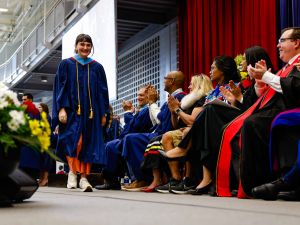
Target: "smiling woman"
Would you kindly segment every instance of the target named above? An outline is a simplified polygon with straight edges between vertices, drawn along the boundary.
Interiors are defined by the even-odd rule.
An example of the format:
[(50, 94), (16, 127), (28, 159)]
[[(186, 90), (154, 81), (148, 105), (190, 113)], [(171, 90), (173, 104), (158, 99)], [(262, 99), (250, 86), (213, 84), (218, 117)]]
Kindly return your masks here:
[(102, 65), (93, 59), (88, 57), (93, 49), (93, 45), (92, 38), (86, 34), (79, 34), (75, 41), (75, 49), (76, 55), (70, 58), (65, 59), (60, 63), (55, 80), (53, 98), (53, 125), (58, 132), (58, 139), (57, 148), (58, 154), (66, 156), (70, 169), (67, 186), (70, 189), (77, 188), (77, 172), (81, 175), (79, 185), (83, 192), (88, 192), (92, 191), (92, 187), (89, 183), (86, 177), (90, 172), (92, 163), (96, 163), (103, 164), (104, 151), (103, 134), (103, 127), (106, 122), (106, 116), (109, 112), (109, 103), (107, 83), (104, 69)]
[(88, 42), (84, 40), (85, 41), (81, 41), (76, 43), (75, 52), (82, 58), (87, 58), (90, 53), (91, 53), (91, 48), (92, 50), (93, 44), (92, 46), (91, 40), (89, 40), (90, 42)]
[[(117, 1), (113, 0), (101, 0), (96, 3), (82, 18), (63, 35), (62, 44), (62, 58), (64, 59), (69, 57), (73, 52), (73, 46), (75, 38), (78, 34), (83, 33), (87, 34), (93, 37), (92, 50), (91, 54), (93, 58), (97, 61), (102, 64), (105, 69), (107, 75), (110, 101), (116, 99), (116, 54), (116, 32), (115, 28), (116, 26), (115, 5)], [(77, 46), (84, 51), (89, 50), (83, 48), (83, 46)]]

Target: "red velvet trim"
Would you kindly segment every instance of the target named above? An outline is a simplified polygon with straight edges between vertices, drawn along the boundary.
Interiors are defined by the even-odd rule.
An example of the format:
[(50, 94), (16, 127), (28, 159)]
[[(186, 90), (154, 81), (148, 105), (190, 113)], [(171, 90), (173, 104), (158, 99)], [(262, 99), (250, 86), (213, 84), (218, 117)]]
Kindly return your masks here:
[(231, 147), (231, 142), (233, 138), (240, 130), (242, 126), (245, 119), (253, 113), (257, 106), (260, 102), (262, 98), (261, 96), (252, 107), (251, 107), (245, 112), (232, 121), (226, 128), (223, 133), (223, 135), (220, 147), (219, 153), (219, 157), (217, 165), (216, 174), (216, 189), (218, 196), (221, 196), (226, 197), (231, 196), (230, 185), (230, 166), (232, 150)]
[(144, 157), (146, 157), (148, 155), (157, 155), (161, 154), (157, 151), (150, 151), (152, 150), (148, 151), (144, 153)]

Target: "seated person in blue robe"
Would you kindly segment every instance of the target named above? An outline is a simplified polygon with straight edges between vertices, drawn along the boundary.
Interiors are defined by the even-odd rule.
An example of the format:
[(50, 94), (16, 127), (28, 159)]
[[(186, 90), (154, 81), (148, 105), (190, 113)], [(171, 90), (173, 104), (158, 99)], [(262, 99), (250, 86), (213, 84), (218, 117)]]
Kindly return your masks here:
[(124, 136), (130, 133), (137, 133), (149, 132), (153, 125), (152, 121), (150, 117), (148, 103), (148, 90), (149, 86), (144, 86), (139, 89), (137, 96), (138, 107), (139, 109), (131, 119), (131, 116), (133, 112), (132, 106), (126, 107), (129, 106), (123, 103), (123, 107), (125, 111), (124, 119), (127, 123), (120, 136), (119, 139), (116, 139), (107, 143), (105, 147), (105, 157), (106, 157), (102, 172), (105, 181), (105, 185), (98, 185), (94, 188), (101, 190), (116, 189), (120, 189), (120, 184), (117, 179), (124, 174), (126, 166), (123, 162), (121, 155), (123, 144), (123, 140)]
[(129, 125), (134, 116), (135, 109), (131, 101), (123, 101), (122, 104), (122, 108), (123, 106), (124, 113), (123, 117), (124, 117), (123, 135), (124, 137), (124, 134), (128, 133)]
[[(150, 110), (152, 111), (151, 115), (158, 115), (153, 117), (158, 121), (158, 125), (152, 133), (135, 133), (129, 134), (124, 137), (124, 141), (123, 145), (122, 156), (126, 160), (131, 179), (135, 181), (129, 185), (125, 186), (124, 185), (124, 189), (130, 191), (138, 191), (147, 185), (146, 179), (143, 174), (141, 168), (141, 164), (144, 159), (144, 153), (150, 140), (169, 131), (173, 129), (171, 118), (171, 113), (166, 102), (162, 105), (160, 109), (154, 105), (152, 101), (153, 100), (149, 99)], [(185, 95), (182, 89), (184, 82), (184, 74), (180, 71), (170, 71), (164, 79), (164, 90), (174, 97), (180, 101)]]

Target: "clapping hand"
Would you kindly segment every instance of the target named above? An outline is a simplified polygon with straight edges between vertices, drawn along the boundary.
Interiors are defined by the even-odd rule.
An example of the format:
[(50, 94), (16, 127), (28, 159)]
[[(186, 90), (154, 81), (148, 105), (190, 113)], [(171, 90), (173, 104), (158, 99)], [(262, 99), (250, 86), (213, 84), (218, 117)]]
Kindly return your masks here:
[(155, 103), (158, 99), (158, 95), (157, 91), (154, 86), (150, 85), (148, 85), (147, 88), (148, 98), (149, 104)]
[(220, 87), (220, 91), (225, 99), (230, 103), (233, 105), (234, 105), (236, 101), (240, 101), (241, 100), (243, 96), (241, 92), (241, 89), (237, 86), (235, 84), (231, 79), (229, 82), (230, 90), (229, 90), (222, 86)]
[(168, 107), (171, 112), (173, 112), (178, 108), (180, 107), (180, 102), (175, 98), (171, 95), (169, 95), (168, 100)]
[(270, 71), (271, 69), (268, 70), (266, 64), (265, 60), (261, 60), (259, 61), (255, 64), (255, 68), (250, 65), (248, 66), (249, 74), (252, 78), (254, 78), (258, 80), (261, 80), (263, 76), (266, 71)]
[(226, 87), (221, 86), (219, 89), (222, 94), (222, 96), (231, 104), (235, 104), (233, 103), (237, 100), (236, 99), (232, 92), (225, 88)]
[(131, 111), (133, 113), (135, 110), (133, 105), (131, 101), (123, 101), (122, 104), (123, 110), (126, 111)]

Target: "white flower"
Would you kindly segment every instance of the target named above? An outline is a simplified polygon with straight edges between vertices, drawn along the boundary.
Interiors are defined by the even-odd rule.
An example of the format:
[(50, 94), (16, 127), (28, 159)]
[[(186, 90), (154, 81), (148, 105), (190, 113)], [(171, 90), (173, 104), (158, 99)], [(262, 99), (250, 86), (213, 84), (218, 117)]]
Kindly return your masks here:
[(5, 94), (6, 98), (7, 96), (12, 102), (13, 100), (14, 105), (19, 106), (20, 106), (20, 102), (18, 101), (17, 94), (14, 92), (10, 90), (7, 90)]
[(19, 127), (19, 123), (18, 125), (14, 120), (12, 120), (8, 122), (7, 125), (9, 129), (13, 131), (17, 131)]
[[(19, 106), (20, 106), (20, 102), (18, 101), (17, 94), (14, 92), (8, 89), (8, 87), (1, 82), (0, 83), (0, 109), (1, 109), (5, 108), (11, 101), (14, 105)], [(7, 102), (9, 103), (6, 103)]]
[(25, 118), (24, 113), (23, 111), (11, 110), (9, 113), (9, 114), (14, 122), (15, 123), (19, 126), (20, 125), (24, 125), (25, 123)]
[(17, 131), (19, 129), (20, 125), (25, 125), (25, 116), (23, 111), (11, 110), (9, 113), (10, 117), (12, 118), (7, 124), (8, 127), (13, 131)]
[(8, 102), (5, 98), (1, 97), (0, 98), (0, 109), (2, 109), (8, 106)]

